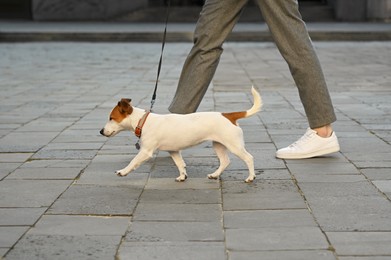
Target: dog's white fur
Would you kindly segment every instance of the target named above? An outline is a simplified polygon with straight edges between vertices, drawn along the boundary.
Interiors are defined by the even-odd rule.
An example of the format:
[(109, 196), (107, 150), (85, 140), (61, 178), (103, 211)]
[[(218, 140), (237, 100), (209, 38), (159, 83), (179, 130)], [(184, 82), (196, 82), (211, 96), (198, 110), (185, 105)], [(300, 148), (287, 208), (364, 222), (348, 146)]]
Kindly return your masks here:
[[(186, 165), (181, 155), (180, 151), (187, 148), (209, 140), (213, 141), (213, 147), (220, 161), (220, 165), (214, 173), (207, 175), (211, 179), (218, 179), (221, 174), (230, 162), (227, 149), (244, 161), (249, 169), (249, 175), (245, 182), (252, 182), (255, 178), (253, 156), (247, 152), (244, 146), (243, 132), (241, 128), (237, 125), (236, 120), (243, 118), (249, 117), (257, 113), (262, 108), (262, 100), (260, 94), (253, 88), (251, 89), (254, 100), (254, 104), (249, 110), (241, 112), (226, 113), (214, 112), (201, 112), (183, 115), (179, 114), (168, 114), (162, 115), (150, 113), (142, 129), (142, 134), (140, 138), (141, 149), (128, 166), (123, 169), (116, 171), (117, 176), (125, 176), (138, 167), (144, 162), (152, 157), (154, 152), (158, 149), (169, 152), (179, 171), (180, 176), (175, 179), (178, 181), (183, 181), (187, 178)], [(145, 110), (131, 106), (130, 99), (122, 99), (110, 114), (110, 119), (101, 131), (102, 135), (109, 137), (113, 136), (124, 130), (134, 131), (137, 126), (140, 119), (146, 112)]]

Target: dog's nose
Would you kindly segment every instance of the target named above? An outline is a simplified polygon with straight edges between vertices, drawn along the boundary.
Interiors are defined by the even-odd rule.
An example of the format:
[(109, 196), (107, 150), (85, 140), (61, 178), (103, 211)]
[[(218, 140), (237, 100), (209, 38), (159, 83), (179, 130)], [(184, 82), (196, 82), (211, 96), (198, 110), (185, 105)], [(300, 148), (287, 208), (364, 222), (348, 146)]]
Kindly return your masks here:
[(103, 135), (104, 135), (104, 129), (103, 127), (100, 131), (100, 134)]

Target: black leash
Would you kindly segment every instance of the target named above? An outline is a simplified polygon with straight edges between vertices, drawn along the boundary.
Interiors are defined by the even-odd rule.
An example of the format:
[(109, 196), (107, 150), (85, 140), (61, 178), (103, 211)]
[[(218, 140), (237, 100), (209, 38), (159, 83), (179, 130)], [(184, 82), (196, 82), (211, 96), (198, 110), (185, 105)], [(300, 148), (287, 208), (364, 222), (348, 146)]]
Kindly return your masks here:
[[(160, 58), (158, 66), (157, 75), (155, 86), (151, 101), (151, 105), (149, 110), (146, 115), (147, 117), (150, 112), (151, 112), (155, 102), (159, 78), (162, 64), (163, 55), (166, 39), (168, 21), (169, 17), (170, 5), (170, 0), (168, 0), (167, 3), (167, 10), (166, 14), (165, 27), (163, 35), (162, 45)], [(146, 117), (143, 120), (141, 127), (138, 130), (139, 133), (136, 133), (136, 135), (139, 139), (135, 145), (137, 150), (141, 149), (140, 148), (140, 144), (139, 143), (141, 135), (142, 127), (143, 124), (145, 123)]]
[(157, 89), (158, 85), (159, 78), (162, 64), (163, 54), (166, 40), (167, 28), (169, 16), (170, 8), (170, 0), (168, 0), (167, 3), (167, 10), (166, 14), (165, 27), (163, 35), (162, 45), (160, 58), (158, 66), (157, 75), (154, 91), (152, 97), (150, 111), (152, 111), (156, 98)]

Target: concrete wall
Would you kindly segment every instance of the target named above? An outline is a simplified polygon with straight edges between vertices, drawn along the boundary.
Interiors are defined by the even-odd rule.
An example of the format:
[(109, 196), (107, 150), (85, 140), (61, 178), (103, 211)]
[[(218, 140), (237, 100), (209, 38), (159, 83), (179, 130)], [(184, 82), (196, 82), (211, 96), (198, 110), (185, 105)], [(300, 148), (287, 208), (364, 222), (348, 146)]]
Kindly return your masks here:
[[(31, 11), (33, 20), (62, 20), (66, 21), (77, 20), (105, 20), (141, 8), (146, 7), (155, 0), (31, 0)], [(340, 21), (391, 21), (391, 0), (327, 0), (328, 4), (334, 8), (335, 14), (335, 18)], [(190, 0), (195, 2), (196, 0)]]
[(391, 0), (332, 0), (331, 3), (334, 6), (336, 19), (342, 21), (371, 21), (376, 20), (383, 21), (387, 21), (391, 19)]
[(103, 20), (126, 13), (133, 10), (148, 6), (148, 0), (32, 0), (32, 14), (33, 20)]
[(367, 7), (367, 18), (370, 20), (386, 20), (390, 21), (391, 19), (391, 0), (368, 0)]

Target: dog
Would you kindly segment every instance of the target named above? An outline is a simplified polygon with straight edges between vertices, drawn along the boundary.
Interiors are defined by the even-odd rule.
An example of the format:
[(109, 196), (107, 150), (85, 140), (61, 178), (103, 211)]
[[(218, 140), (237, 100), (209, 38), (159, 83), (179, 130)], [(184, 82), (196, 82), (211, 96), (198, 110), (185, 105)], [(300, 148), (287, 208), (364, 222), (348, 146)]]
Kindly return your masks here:
[(186, 165), (181, 155), (181, 150), (191, 147), (206, 141), (212, 141), (214, 149), (219, 160), (220, 164), (218, 169), (213, 173), (206, 176), (210, 179), (218, 179), (230, 162), (227, 149), (245, 162), (249, 171), (249, 175), (245, 180), (246, 184), (252, 182), (255, 178), (253, 156), (246, 151), (244, 143), (243, 132), (236, 120), (252, 116), (261, 110), (262, 104), (262, 98), (253, 86), (251, 90), (253, 97), (253, 105), (250, 109), (246, 111), (226, 113), (214, 112), (199, 112), (188, 114), (155, 114), (133, 106), (130, 99), (123, 98), (113, 109), (110, 115), (109, 120), (100, 132), (103, 136), (112, 137), (124, 130), (129, 130), (135, 133), (139, 138), (141, 147), (139, 152), (129, 164), (124, 168), (115, 172), (119, 176), (125, 176), (138, 167), (144, 162), (151, 158), (156, 150), (168, 151), (179, 171), (179, 176), (176, 181), (181, 182), (187, 180)]

